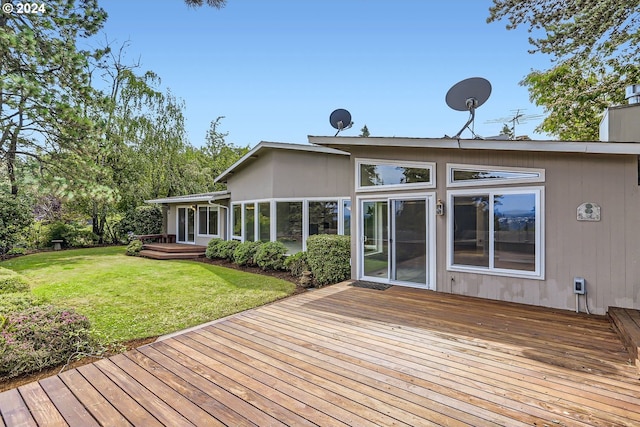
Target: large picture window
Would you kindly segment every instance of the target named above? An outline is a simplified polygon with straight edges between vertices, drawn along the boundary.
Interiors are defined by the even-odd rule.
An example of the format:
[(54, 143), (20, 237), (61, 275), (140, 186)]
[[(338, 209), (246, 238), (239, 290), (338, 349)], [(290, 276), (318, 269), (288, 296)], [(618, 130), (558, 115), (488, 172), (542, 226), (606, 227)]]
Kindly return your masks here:
[(338, 200), (333, 201), (308, 201), (308, 210), (309, 226), (308, 235), (323, 234), (338, 234)]
[(405, 161), (399, 162), (360, 159), (356, 161), (356, 191), (374, 191), (386, 188), (400, 188), (404, 189), (415, 188), (431, 188), (435, 187), (435, 164), (424, 162), (413, 162)]
[(449, 248), (448, 267), (453, 270), (469, 271), (542, 278), (543, 274), (542, 211), (542, 189), (537, 187), (514, 189), (486, 189), (482, 191), (451, 191), (449, 203), (452, 212), (449, 218)]
[(205, 206), (200, 206), (198, 209), (198, 234), (206, 236), (218, 236), (219, 234), (218, 228), (219, 220), (219, 212), (217, 207)]
[(303, 250), (303, 216), (302, 201), (285, 201), (276, 203), (276, 236), (277, 240), (283, 243), (288, 249), (289, 253), (296, 253)]
[(271, 240), (270, 235), (270, 218), (271, 214), (270, 212), (271, 206), (271, 202), (262, 202), (258, 204), (258, 240), (263, 242), (267, 242)]

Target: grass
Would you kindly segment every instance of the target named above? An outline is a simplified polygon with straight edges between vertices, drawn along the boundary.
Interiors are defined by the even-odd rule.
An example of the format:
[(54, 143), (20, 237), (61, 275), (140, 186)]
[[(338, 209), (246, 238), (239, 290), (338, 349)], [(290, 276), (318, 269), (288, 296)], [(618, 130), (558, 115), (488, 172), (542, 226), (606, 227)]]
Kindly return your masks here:
[(158, 261), (124, 255), (125, 247), (105, 247), (34, 254), (0, 262), (0, 266), (10, 269), (23, 275), (31, 281), (33, 294), (54, 304), (75, 309), (88, 317), (97, 336), (106, 341), (123, 341), (166, 334), (264, 304), (289, 295), (294, 291), (295, 285), (286, 281), (193, 261)]

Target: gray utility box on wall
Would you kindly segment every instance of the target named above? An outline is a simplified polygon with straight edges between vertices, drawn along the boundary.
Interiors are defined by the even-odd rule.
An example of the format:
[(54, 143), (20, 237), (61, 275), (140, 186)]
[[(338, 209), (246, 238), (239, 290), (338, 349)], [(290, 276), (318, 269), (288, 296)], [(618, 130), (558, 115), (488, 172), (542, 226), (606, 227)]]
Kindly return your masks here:
[(577, 294), (585, 294), (586, 292), (585, 279), (581, 277), (574, 277), (574, 293)]

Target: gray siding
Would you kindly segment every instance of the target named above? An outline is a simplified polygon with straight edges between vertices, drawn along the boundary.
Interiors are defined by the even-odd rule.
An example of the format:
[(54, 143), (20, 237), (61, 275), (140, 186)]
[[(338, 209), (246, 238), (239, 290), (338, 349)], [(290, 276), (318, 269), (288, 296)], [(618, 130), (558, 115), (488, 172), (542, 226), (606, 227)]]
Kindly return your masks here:
[(231, 193), (232, 201), (239, 201), (278, 198), (326, 197), (347, 196), (350, 192), (349, 179), (350, 175), (349, 156), (279, 149), (272, 149), (261, 152), (260, 157), (248, 163), (247, 166), (228, 178), (227, 186)]
[[(446, 271), (447, 229), (446, 216), (436, 217), (437, 273), (436, 290), (479, 297), (566, 309), (575, 310), (575, 298), (572, 287), (574, 275), (586, 278), (589, 308), (592, 313), (604, 314), (609, 306), (640, 308), (640, 252), (638, 245), (640, 238), (640, 193), (638, 185), (637, 155), (623, 155), (567, 154), (543, 152), (501, 152), (491, 151), (369, 147), (352, 147), (351, 172), (351, 189), (355, 188), (353, 182), (356, 158), (427, 161), (436, 163), (437, 197), (447, 202), (446, 163), (458, 163), (495, 166), (541, 168), (546, 170), (546, 182), (531, 185), (545, 187), (543, 220), (545, 225), (544, 280), (512, 278), (492, 275)], [(581, 222), (576, 220), (576, 209), (583, 202), (594, 202), (602, 206), (601, 222)], [(355, 236), (352, 240), (352, 253), (356, 255)], [(355, 279), (357, 273), (354, 261), (352, 273)], [(581, 296), (581, 311), (584, 311), (584, 298)], [(354, 211), (354, 223), (359, 214)]]

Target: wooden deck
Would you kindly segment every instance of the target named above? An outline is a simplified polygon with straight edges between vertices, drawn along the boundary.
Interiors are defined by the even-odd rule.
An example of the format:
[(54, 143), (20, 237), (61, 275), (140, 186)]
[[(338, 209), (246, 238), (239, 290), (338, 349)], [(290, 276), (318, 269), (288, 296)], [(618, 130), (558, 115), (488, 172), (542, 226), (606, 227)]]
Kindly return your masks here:
[(145, 243), (142, 250), (140, 252), (140, 256), (148, 258), (160, 260), (179, 259), (191, 259), (205, 256), (206, 246), (188, 244), (174, 243)]
[(640, 381), (622, 343), (604, 316), (593, 316), (396, 287), (383, 291), (357, 288), (341, 284), (293, 297), (218, 321), (199, 330), (181, 334), (114, 357), (0, 394), (1, 426), (63, 425), (80, 426), (111, 425), (168, 426), (199, 425), (204, 426), (225, 425), (426, 426), (430, 425), (575, 426), (640, 426)]

